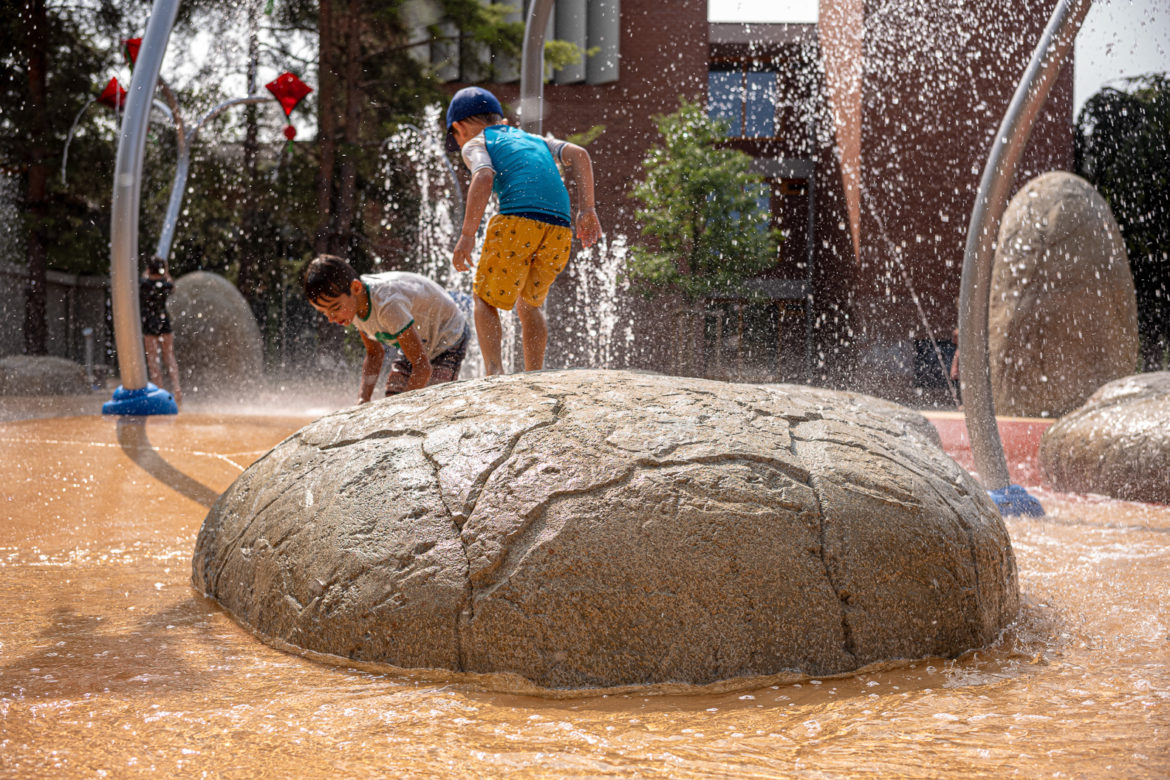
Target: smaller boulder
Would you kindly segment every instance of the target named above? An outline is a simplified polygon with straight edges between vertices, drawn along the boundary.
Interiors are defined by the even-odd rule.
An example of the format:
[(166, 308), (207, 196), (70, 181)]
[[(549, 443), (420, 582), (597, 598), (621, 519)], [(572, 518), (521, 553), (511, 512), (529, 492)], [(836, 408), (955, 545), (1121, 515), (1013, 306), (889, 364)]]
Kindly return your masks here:
[(1154, 502), (1170, 502), (1170, 395), (1170, 372), (1164, 371), (1132, 376), (1111, 382), (1098, 389), (1083, 406), (1055, 423), (1045, 433), (1040, 442), (1040, 465), (1046, 479), (1058, 490), (1096, 493), (1120, 499)]
[(1014, 196), (1005, 211), (998, 238), (990, 290), (988, 343), (994, 403), (999, 414), (1023, 416), (1060, 416), (1078, 407), (1103, 383), (1129, 375), (1135, 370), (1138, 353), (1137, 311), (1134, 286), (1122, 236), (1106, 201), (1084, 180), (1067, 172), (1051, 172), (1031, 180)]
[(0, 359), (0, 395), (12, 396), (61, 395), (73, 395), (90, 393), (83, 366), (64, 358), (48, 356), (14, 355)]
[(222, 396), (250, 391), (263, 371), (262, 335), (255, 318), (244, 297), (229, 280), (214, 273), (199, 271), (178, 278), (168, 305), (173, 324), (175, 351), (184, 390), (192, 393)]

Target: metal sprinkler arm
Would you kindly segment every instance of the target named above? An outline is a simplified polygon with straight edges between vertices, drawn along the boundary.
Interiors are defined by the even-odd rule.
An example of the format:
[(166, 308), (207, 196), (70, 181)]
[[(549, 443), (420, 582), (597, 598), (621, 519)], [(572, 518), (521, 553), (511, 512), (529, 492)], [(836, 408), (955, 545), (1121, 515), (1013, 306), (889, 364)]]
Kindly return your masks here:
[(218, 104), (207, 112), (204, 116), (200, 118), (193, 128), (188, 139), (189, 144), (193, 145), (200, 130), (211, 120), (227, 109), (238, 105), (262, 103), (272, 100), (272, 95), (253, 94), (245, 97), (226, 100)]
[[(61, 179), (62, 185), (66, 185), (66, 172), (69, 148), (77, 127), (83, 115), (88, 109), (92, 105), (97, 102), (97, 98), (91, 98), (77, 113), (68, 133), (66, 142), (63, 149), (61, 169)], [(164, 104), (155, 99), (152, 103), (152, 108), (162, 112), (173, 125), (175, 118), (175, 114)]]
[[(177, 407), (172, 397), (147, 382), (139, 307), (137, 277), (138, 229), (142, 167), (148, 117), (169, 37), (177, 15), (179, 0), (155, 0), (143, 39), (129, 91), (116, 162), (111, 213), (111, 292), (115, 338), (119, 359), (122, 384), (115, 392), (112, 400), (103, 404), (103, 413), (128, 415), (176, 413)], [(253, 95), (222, 103), (202, 118), (180, 148), (188, 151), (176, 169), (176, 182), (168, 209), (169, 230), (165, 231), (166, 243), (160, 238), (160, 248), (167, 253), (185, 186), (189, 149), (202, 125), (228, 106), (266, 101), (268, 96)], [(177, 108), (172, 94), (164, 87), (164, 93)], [(181, 119), (176, 109), (170, 112), (173, 121)]]
[(1091, 0), (1059, 0), (1010, 103), (996, 135), (983, 173), (968, 232), (961, 282), (959, 304), (959, 367), (965, 415), (975, 466), (988, 490), (993, 493), (1019, 487), (1011, 485), (1002, 444), (998, 431), (991, 388), (988, 349), (988, 317), (991, 274), (998, 228), (1011, 188), (1016, 167), (1037, 117), (1043, 107), (1091, 4)]
[(66, 182), (66, 170), (68, 155), (68, 151), (76, 128), (83, 115), (97, 100), (96, 98), (90, 98), (77, 113), (69, 129), (63, 151), (61, 170), (61, 181), (63, 186)]
[[(180, 123), (176, 123), (178, 152), (174, 177), (167, 209), (156, 247), (155, 255), (164, 259), (168, 259), (177, 225), (177, 221), (185, 193), (187, 180), (189, 173), (191, 149), (197, 139), (199, 132), (205, 124), (226, 109), (238, 105), (264, 102), (272, 99), (268, 95), (251, 95), (244, 98), (231, 99), (220, 103), (199, 119), (188, 136), (184, 134)], [(170, 95), (169, 88), (164, 93)], [(176, 110), (175, 116), (180, 116)]]
[(533, 0), (528, 12), (522, 49), (521, 80), (519, 114), (522, 130), (539, 135), (542, 129), (544, 66), (544, 37), (554, 0)]
[(142, 166), (148, 118), (165, 51), (177, 13), (179, 0), (156, 0), (153, 6), (128, 93), (125, 113), (115, 166), (111, 214), (111, 293), (115, 335), (122, 385), (125, 391), (143, 390), (148, 385), (140, 321), (137, 278), (138, 232)]

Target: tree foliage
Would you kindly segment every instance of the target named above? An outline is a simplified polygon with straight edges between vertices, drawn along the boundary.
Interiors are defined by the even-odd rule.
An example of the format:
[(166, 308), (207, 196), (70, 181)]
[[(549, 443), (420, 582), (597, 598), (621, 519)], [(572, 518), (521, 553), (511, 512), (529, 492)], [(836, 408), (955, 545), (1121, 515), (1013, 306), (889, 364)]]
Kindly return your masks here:
[(627, 272), (647, 293), (676, 292), (691, 300), (717, 295), (747, 297), (742, 282), (775, 265), (780, 233), (771, 227), (767, 188), (760, 175), (750, 172), (751, 157), (742, 152), (723, 146), (727, 128), (724, 124), (707, 116), (700, 106), (683, 99), (677, 112), (654, 118), (663, 141), (650, 149), (641, 163), (646, 177), (634, 188), (633, 197), (640, 205), (637, 215), (643, 235), (649, 242), (632, 247)]
[(1134, 277), (1147, 369), (1161, 365), (1161, 353), (1170, 343), (1170, 77), (1164, 73), (1129, 79), (1130, 92), (1107, 87), (1088, 99), (1077, 119), (1077, 172), (1093, 184), (1108, 202), (1122, 232)]
[[(96, 232), (97, 213), (94, 200), (82, 194), (66, 192), (54, 179), (52, 167), (74, 115), (86, 104), (94, 84), (93, 72), (104, 62), (103, 52), (94, 39), (119, 18), (118, 9), (109, 2), (90, 3), (86, 15), (46, 0), (0, 1), (0, 167), (7, 178), (14, 179), (21, 196), (21, 241), (11, 243), (23, 245), (27, 275), (25, 286), (24, 352), (42, 355), (47, 349), (46, 276), (49, 266), (75, 253), (88, 251)], [(80, 157), (88, 156), (93, 147), (77, 150)]]

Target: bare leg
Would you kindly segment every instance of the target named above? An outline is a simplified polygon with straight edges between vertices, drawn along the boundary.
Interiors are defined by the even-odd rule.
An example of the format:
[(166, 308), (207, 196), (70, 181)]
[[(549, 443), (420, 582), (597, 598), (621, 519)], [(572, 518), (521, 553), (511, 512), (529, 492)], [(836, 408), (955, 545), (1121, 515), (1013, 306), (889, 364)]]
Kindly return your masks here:
[(522, 333), (522, 344), (526, 371), (542, 370), (547, 343), (548, 330), (545, 316), (541, 308), (533, 306), (521, 299), (517, 303), (517, 315), (520, 322)]
[(181, 403), (182, 399), (177, 362), (174, 353), (173, 334), (167, 333), (159, 336), (163, 357), (166, 363), (168, 373), (171, 381), (172, 393), (177, 403)]
[(410, 376), (402, 372), (394, 370), (393, 366), (387, 374), (386, 389), (386, 396), (390, 396), (399, 394), (405, 391), (410, 378)]
[(485, 373), (489, 375), (503, 374), (501, 352), (502, 330), (498, 310), (476, 295), (474, 312), (477, 338), (484, 363)]
[(159, 337), (152, 335), (144, 335), (144, 341), (150, 380), (156, 387), (163, 387), (161, 363), (159, 353)]

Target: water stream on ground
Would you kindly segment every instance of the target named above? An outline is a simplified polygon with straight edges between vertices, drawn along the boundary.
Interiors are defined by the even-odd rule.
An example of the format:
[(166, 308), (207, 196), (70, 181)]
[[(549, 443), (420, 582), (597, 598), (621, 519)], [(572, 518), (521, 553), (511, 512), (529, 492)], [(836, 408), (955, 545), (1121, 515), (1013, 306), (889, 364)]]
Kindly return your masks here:
[(278, 651), (260, 643), (190, 586), (190, 554), (209, 504), (247, 465), (311, 418), (303, 413), (274, 416), (204, 413), (194, 399), (183, 415), (131, 424), (97, 416), (0, 415), (0, 458), (5, 465), (0, 503), (0, 774), (17, 777), (165, 775), (247, 777), (332, 776), (592, 776), (683, 777), (740, 776), (993, 776), (1164, 777), (1170, 774), (1170, 513), (1170, 508), (1054, 493), (1035, 486), (1048, 517), (1009, 520), (1025, 605), (1018, 620), (994, 646), (954, 659), (927, 659), (835, 678), (774, 680), (721, 690), (648, 690), (619, 694), (545, 697), (495, 690), (452, 675), (418, 679), (329, 666)]

